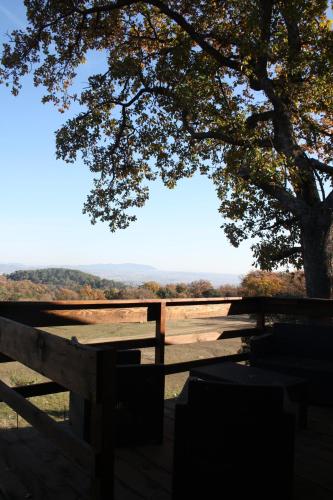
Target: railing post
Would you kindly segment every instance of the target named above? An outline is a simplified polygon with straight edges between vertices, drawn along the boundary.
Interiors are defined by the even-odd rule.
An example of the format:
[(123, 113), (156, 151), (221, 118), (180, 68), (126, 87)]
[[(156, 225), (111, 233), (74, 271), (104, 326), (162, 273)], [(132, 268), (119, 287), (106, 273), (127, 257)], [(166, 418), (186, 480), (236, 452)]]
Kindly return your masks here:
[(166, 323), (166, 301), (162, 301), (156, 304), (157, 308), (156, 315), (156, 328), (155, 335), (156, 339), (155, 356), (155, 364), (164, 364), (165, 350), (165, 345)]
[(93, 462), (91, 500), (114, 500), (114, 471), (115, 427), (116, 423), (115, 414), (116, 392), (116, 349), (109, 349), (96, 352), (96, 368), (97, 372), (96, 387), (96, 401), (92, 402), (91, 407), (89, 427), (89, 441), (94, 453)]
[(264, 306), (265, 302), (262, 298), (258, 298), (256, 302), (257, 302), (256, 322), (256, 329), (261, 331), (261, 332), (265, 330), (266, 323), (265, 322), (266, 320)]
[(264, 330), (265, 328), (265, 313), (263, 312), (261, 312), (256, 314), (256, 328), (259, 330)]

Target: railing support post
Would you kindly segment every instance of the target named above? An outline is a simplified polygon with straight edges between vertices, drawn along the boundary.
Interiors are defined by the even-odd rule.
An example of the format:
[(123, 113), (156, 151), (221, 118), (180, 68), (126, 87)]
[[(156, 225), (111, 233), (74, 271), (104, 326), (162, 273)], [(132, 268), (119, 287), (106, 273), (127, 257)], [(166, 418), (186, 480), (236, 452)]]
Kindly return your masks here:
[(115, 413), (116, 391), (116, 349), (96, 351), (96, 368), (97, 372), (96, 395), (96, 401), (91, 404), (89, 441), (94, 453), (93, 461), (91, 497), (92, 500), (114, 500), (114, 470), (115, 436)]
[(264, 306), (265, 303), (263, 298), (258, 298), (257, 300), (257, 304), (256, 323), (256, 329), (261, 331), (261, 332), (265, 330), (266, 322), (266, 320)]
[(264, 330), (265, 328), (265, 313), (261, 312), (256, 314), (256, 328), (259, 330)]
[(156, 338), (155, 359), (155, 364), (164, 364), (165, 352), (165, 346), (166, 324), (166, 301), (162, 301), (157, 304), (156, 328), (156, 332), (155, 334)]

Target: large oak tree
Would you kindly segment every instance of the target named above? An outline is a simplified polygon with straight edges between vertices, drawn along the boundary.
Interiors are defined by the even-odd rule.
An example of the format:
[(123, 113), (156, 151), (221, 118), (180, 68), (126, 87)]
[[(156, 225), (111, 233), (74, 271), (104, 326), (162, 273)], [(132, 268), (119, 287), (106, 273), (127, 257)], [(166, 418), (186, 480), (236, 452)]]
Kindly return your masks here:
[[(130, 208), (143, 206), (148, 197), (149, 182), (160, 176), (167, 187), (173, 187), (179, 178), (192, 176), (197, 170), (213, 179), (221, 202), (220, 210), (226, 221), (223, 227), (232, 244), (236, 246), (246, 237), (257, 237), (253, 253), (261, 267), (268, 269), (281, 264), (304, 266), (308, 296), (331, 297), (333, 293), (332, 247), (333, 243), (332, 139), (333, 129), (333, 35), (327, 13), (327, 1), (316, 0), (25, 0), (28, 22), (25, 30), (14, 31), (4, 49), (2, 59), (2, 80), (18, 92), (22, 76), (33, 70), (35, 84), (47, 87), (44, 101), (52, 101), (61, 109), (67, 108), (73, 98), (81, 104), (83, 110), (57, 132), (57, 155), (69, 162), (74, 162), (79, 154), (96, 176), (95, 184), (86, 202), (85, 211), (95, 220), (108, 221), (112, 230), (126, 227), (134, 218)], [(105, 68), (98, 74), (91, 74), (86, 88), (76, 96), (72, 88), (77, 68), (100, 51), (105, 55)]]

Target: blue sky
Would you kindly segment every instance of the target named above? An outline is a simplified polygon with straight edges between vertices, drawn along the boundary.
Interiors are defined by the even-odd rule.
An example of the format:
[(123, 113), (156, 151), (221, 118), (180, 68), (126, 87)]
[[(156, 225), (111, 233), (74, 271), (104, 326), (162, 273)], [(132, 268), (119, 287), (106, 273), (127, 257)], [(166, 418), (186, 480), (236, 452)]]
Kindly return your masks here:
[[(220, 228), (222, 220), (218, 212), (219, 203), (214, 188), (208, 179), (201, 176), (182, 181), (172, 192), (158, 182), (151, 185), (151, 195), (146, 207), (137, 211), (138, 221), (126, 230), (110, 233), (107, 224), (100, 223), (92, 226), (87, 215), (82, 215), (82, 206), (91, 186), (91, 175), (83, 164), (68, 165), (55, 159), (55, 132), (67, 118), (50, 105), (41, 104), (42, 89), (35, 89), (28, 77), (19, 96), (14, 98), (8, 89), (0, 87), (1, 116), (0, 127), (1, 176), (0, 191), (0, 229), (1, 235), (0, 262), (21, 262), (33, 265), (41, 264), (46, 265), (131, 262), (149, 264), (161, 269), (170, 270), (223, 272), (243, 274), (250, 269), (252, 261), (249, 241), (236, 250), (229, 244)], [(6, 32), (19, 27), (24, 21), (24, 9), (22, 0), (0, 0), (0, 32), (2, 40)]]

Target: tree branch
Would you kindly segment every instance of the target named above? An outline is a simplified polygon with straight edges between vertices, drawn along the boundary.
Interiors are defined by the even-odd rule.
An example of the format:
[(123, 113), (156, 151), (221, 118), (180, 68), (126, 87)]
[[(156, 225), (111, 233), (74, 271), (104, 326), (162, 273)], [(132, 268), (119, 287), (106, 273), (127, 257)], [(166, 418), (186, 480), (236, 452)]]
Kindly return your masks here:
[(316, 170), (327, 174), (333, 177), (333, 167), (316, 159), (312, 158), (308, 158), (311, 163), (312, 167)]
[(301, 41), (300, 34), (295, 14), (295, 10), (290, 2), (286, 2), (287, 6), (281, 8), (281, 12), (286, 25), (288, 37), (289, 56), (289, 63), (293, 64), (298, 57), (300, 53), (301, 49)]
[(261, 53), (257, 60), (255, 70), (256, 75), (259, 79), (267, 76), (267, 71), (268, 45), (270, 40), (271, 34), (271, 28), (272, 12), (274, 0), (260, 0), (261, 20), (261, 33), (260, 40), (261, 44), (260, 51)]
[(203, 132), (199, 132), (195, 131), (193, 127), (189, 124), (186, 110), (183, 110), (182, 115), (183, 124), (186, 131), (189, 132), (192, 138), (198, 140), (215, 139), (220, 140), (228, 144), (236, 146), (246, 146), (255, 145), (266, 148), (272, 148), (272, 142), (270, 138), (257, 139), (249, 140), (239, 139), (231, 134), (226, 132), (221, 128), (217, 128), (207, 131)]
[(230, 57), (225, 57), (216, 49), (212, 45), (206, 41), (205, 36), (197, 32), (193, 26), (186, 20), (184, 16), (172, 9), (161, 0), (118, 0), (110, 4), (105, 4), (87, 9), (75, 8), (75, 12), (85, 15), (104, 12), (110, 12), (121, 8), (122, 7), (128, 7), (139, 3), (143, 3), (154, 6), (163, 13), (179, 25), (191, 38), (194, 41), (202, 48), (202, 50), (211, 55), (221, 66), (236, 70), (240, 70), (240, 62)]
[(290, 257), (296, 254), (300, 254), (302, 251), (302, 247), (298, 246), (300, 247), (293, 247), (280, 252), (276, 254), (271, 256), (270, 258), (273, 262), (277, 262), (289, 257)]
[(249, 129), (254, 129), (259, 122), (264, 122), (272, 120), (274, 116), (274, 112), (273, 110), (269, 110), (259, 113), (255, 113), (250, 116), (246, 119), (246, 124)]
[[(297, 198), (284, 188), (273, 182), (266, 181), (260, 178), (256, 178), (253, 184), (264, 191), (265, 193), (279, 201), (284, 209), (287, 209), (295, 215), (299, 215), (307, 209), (307, 205), (301, 200)], [(246, 166), (242, 166), (242, 168), (239, 175), (246, 180), (251, 180), (251, 172)]]

